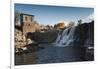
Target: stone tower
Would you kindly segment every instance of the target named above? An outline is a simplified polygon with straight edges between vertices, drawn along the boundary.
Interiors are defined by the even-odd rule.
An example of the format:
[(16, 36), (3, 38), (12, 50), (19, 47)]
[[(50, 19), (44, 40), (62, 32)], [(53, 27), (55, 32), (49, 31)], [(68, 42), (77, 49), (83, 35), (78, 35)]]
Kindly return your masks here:
[(21, 25), (22, 31), (24, 35), (29, 32), (35, 32), (34, 24), (35, 26), (34, 21), (34, 15), (24, 14), (20, 14), (21, 20)]

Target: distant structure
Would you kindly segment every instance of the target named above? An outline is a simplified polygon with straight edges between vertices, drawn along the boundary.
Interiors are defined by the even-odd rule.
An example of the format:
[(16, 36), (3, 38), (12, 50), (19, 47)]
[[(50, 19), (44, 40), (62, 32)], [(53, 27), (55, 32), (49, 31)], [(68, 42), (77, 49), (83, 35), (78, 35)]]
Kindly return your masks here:
[(65, 28), (65, 24), (64, 21), (60, 21), (59, 23), (54, 25), (54, 28), (58, 29), (62, 29)]

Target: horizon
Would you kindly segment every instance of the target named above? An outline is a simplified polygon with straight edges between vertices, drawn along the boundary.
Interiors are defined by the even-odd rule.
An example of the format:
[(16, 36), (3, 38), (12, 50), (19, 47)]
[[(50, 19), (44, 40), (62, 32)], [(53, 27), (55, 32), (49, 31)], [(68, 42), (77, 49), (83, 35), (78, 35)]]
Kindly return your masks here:
[(94, 14), (94, 8), (79, 7), (73, 7), (69, 6), (71, 7), (67, 6), (59, 6), (45, 5), (41, 5), (27, 4), (17, 4), (16, 2), (15, 7), (15, 11), (19, 11), (18, 12), (27, 14), (34, 15), (35, 16), (34, 20), (38, 22), (40, 24), (42, 24), (49, 25), (47, 24), (51, 25), (55, 25), (56, 24), (60, 21), (64, 21), (65, 25), (66, 23), (67, 22), (75, 22), (77, 25), (78, 20), (83, 19), (85, 19), (89, 16), (93, 14)]

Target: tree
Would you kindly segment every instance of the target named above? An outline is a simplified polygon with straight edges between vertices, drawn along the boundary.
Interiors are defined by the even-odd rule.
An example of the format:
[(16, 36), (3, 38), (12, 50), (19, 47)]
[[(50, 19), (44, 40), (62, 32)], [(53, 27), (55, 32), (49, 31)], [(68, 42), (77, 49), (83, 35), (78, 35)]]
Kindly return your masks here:
[(55, 24), (54, 27), (55, 28), (58, 26)]
[(15, 11), (14, 15), (15, 13), (15, 23), (17, 23), (20, 19), (20, 13), (17, 11)]
[(73, 22), (69, 22), (68, 27), (71, 27), (75, 25), (75, 23)]
[(80, 20), (82, 19), (78, 20), (78, 25), (82, 24), (82, 20)]

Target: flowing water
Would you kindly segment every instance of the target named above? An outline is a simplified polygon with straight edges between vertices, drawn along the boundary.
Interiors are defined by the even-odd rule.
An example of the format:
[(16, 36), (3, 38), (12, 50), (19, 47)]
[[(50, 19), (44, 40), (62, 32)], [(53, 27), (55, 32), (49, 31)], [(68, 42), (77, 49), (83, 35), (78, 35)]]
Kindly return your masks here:
[(67, 28), (62, 32), (60, 31), (57, 38), (55, 43), (57, 47), (58, 46), (61, 47), (72, 46), (74, 41), (74, 35), (75, 27), (73, 26), (74, 27)]

